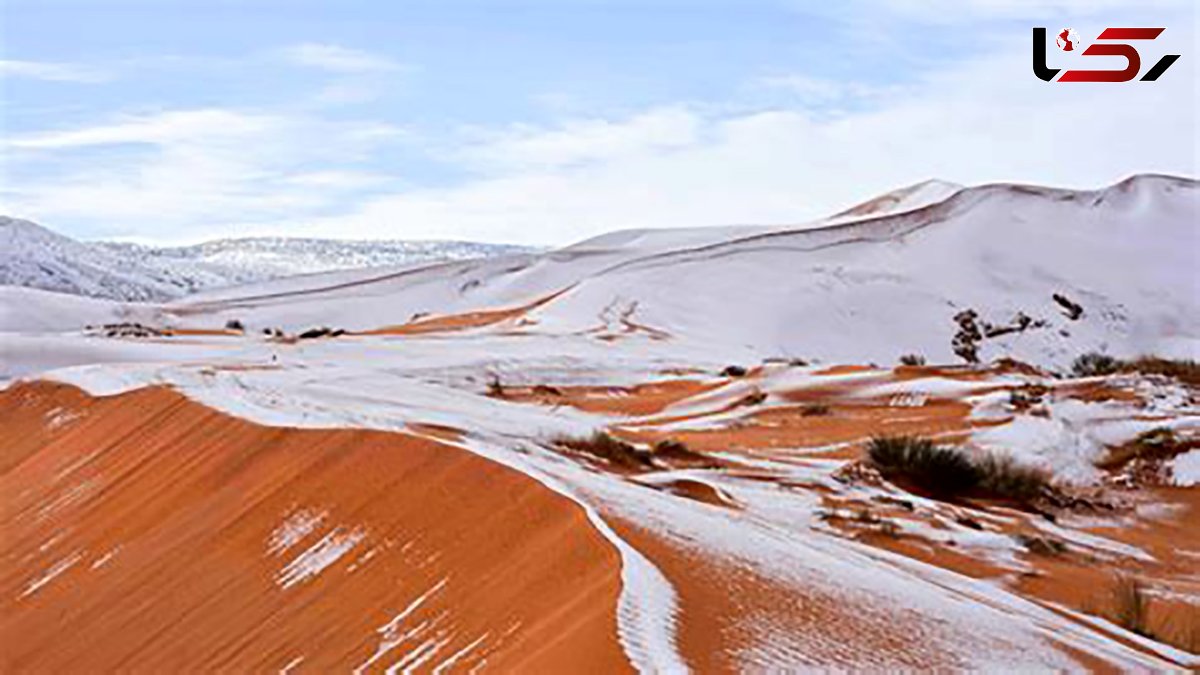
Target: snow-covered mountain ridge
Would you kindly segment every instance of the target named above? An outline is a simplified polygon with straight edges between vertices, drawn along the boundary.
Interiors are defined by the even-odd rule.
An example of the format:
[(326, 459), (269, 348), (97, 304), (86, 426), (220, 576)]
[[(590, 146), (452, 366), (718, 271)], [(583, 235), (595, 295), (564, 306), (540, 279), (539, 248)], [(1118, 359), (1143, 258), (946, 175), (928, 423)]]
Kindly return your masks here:
[(30, 221), (0, 216), (0, 285), (20, 286), (121, 301), (159, 301), (177, 298), (196, 291), (263, 281), (301, 274), (357, 268), (393, 266), (442, 260), (458, 260), (532, 251), (529, 247), (454, 241), (351, 241), (305, 238), (266, 237), (217, 240), (189, 246), (155, 247), (129, 243), (76, 241)]

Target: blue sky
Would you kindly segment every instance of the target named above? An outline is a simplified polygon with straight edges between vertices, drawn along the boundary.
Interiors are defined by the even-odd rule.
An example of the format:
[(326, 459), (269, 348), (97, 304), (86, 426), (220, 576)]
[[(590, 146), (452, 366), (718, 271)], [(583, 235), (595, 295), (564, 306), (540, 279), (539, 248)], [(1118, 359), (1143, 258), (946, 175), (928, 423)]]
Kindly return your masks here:
[[(615, 228), (804, 221), (896, 187), (933, 177), (970, 184), (1004, 180), (1093, 187), (1141, 170), (1197, 175), (1196, 11), (1193, 2), (883, 0), (835, 3), (676, 1), (317, 2), (313, 0), (4, 0), (0, 49), (3, 137), (0, 212), (33, 219), (72, 236), (172, 243), (250, 234), (398, 238), (456, 238), (559, 244)], [(1183, 57), (1158, 83), (1044, 84), (1029, 73), (1029, 39), (1032, 26), (1073, 27), (1085, 41), (1109, 25), (1155, 25), (1169, 28), (1144, 54), (1183, 53)], [(1056, 66), (1080, 58), (1050, 49)]]

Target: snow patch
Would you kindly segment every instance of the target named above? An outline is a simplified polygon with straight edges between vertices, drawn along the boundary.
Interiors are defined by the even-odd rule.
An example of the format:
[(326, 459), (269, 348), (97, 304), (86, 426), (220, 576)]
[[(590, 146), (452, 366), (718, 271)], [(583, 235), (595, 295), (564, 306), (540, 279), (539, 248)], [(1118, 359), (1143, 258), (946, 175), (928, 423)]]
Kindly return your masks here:
[(294, 546), (314, 531), (327, 516), (327, 511), (317, 511), (313, 509), (302, 509), (293, 513), (271, 533), (267, 543), (267, 552), (271, 555), (280, 555)]
[(347, 530), (339, 526), (327, 534), (323, 538), (286, 565), (275, 578), (278, 585), (285, 590), (313, 578), (334, 563), (364, 539), (366, 533), (360, 529)]
[(1171, 471), (1173, 484), (1183, 487), (1191, 487), (1200, 484), (1200, 449), (1193, 449), (1174, 458), (1169, 464)]

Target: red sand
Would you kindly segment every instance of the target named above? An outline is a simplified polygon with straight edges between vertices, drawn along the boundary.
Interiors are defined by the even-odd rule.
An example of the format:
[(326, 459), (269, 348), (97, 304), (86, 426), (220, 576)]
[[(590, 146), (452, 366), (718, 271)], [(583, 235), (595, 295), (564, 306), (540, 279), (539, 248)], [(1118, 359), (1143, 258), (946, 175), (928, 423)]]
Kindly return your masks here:
[[(417, 631), (374, 663), (377, 670), (434, 646), (425, 668), (456, 658), (455, 664), (552, 673), (584, 662), (599, 672), (630, 669), (617, 641), (615, 611), (620, 585), (618, 553), (591, 526), (581, 508), (525, 476), (447, 444), (407, 435), (353, 430), (318, 431), (263, 427), (215, 412), (160, 387), (97, 400), (67, 386), (36, 382), (0, 392), (0, 470), (2, 567), (0, 581), (0, 672), (277, 670), (298, 660), (299, 670), (345, 671), (370, 659), (385, 636), (378, 630), (444, 580), (393, 632)], [(336, 528), (362, 538), (322, 571), (287, 588), (279, 586), (283, 568)], [(270, 539), (287, 517), (301, 510), (327, 514), (316, 530), (278, 555), (267, 552)], [(57, 565), (66, 569), (39, 587), (40, 579)]]

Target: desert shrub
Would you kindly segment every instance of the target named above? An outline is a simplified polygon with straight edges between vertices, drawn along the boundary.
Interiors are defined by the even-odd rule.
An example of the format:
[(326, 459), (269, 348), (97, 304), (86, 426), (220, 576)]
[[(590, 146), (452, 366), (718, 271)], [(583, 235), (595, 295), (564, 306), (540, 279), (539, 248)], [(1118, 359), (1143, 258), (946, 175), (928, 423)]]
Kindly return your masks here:
[(804, 367), (809, 365), (808, 361), (802, 358), (774, 356), (772, 357), (767, 357), (763, 359), (763, 364), (783, 364), (792, 367)]
[(744, 377), (748, 372), (745, 367), (737, 365), (728, 365), (721, 372), (721, 376), (725, 377), (736, 378)]
[(1014, 409), (1023, 411), (1041, 403), (1049, 391), (1046, 387), (1039, 385), (1031, 385), (1027, 384), (1010, 390), (1009, 395), (1009, 403)]
[(1024, 503), (1039, 498), (1050, 485), (1048, 475), (1041, 470), (1018, 464), (1008, 457), (989, 454), (974, 459), (958, 448), (938, 445), (926, 438), (907, 436), (874, 437), (868, 444), (868, 456), (884, 475), (903, 478), (918, 488), (938, 496), (953, 497), (975, 492)]
[(686, 444), (680, 441), (672, 439), (664, 439), (656, 443), (654, 447), (654, 455), (667, 457), (689, 455), (693, 454)]
[(736, 407), (754, 406), (759, 405), (766, 401), (769, 396), (764, 392), (756, 390), (744, 396), (735, 403)]
[(810, 404), (804, 406), (801, 410), (801, 416), (825, 416), (830, 414), (831, 410), (829, 406), (824, 404)]
[(1042, 495), (1050, 482), (1047, 474), (1039, 469), (1018, 464), (1011, 457), (1004, 455), (989, 454), (977, 459), (974, 463), (979, 476), (979, 487), (990, 494), (1023, 502), (1031, 501)]
[(907, 366), (922, 366), (926, 365), (926, 358), (919, 354), (905, 354), (900, 357), (900, 364)]
[(1186, 359), (1170, 359), (1154, 356), (1141, 356), (1131, 360), (1123, 360), (1104, 354), (1092, 352), (1081, 355), (1072, 363), (1072, 374), (1082, 377), (1114, 374), (1119, 372), (1161, 375), (1174, 378), (1193, 386), (1200, 386), (1200, 362)]
[(245, 329), (244, 324), (240, 320), (236, 319), (229, 319), (225, 324), (225, 329), (227, 330), (243, 332)]
[(1081, 355), (1074, 360), (1071, 367), (1072, 374), (1078, 377), (1086, 377), (1106, 375), (1116, 373), (1122, 364), (1119, 360), (1109, 355), (1095, 352), (1089, 352)]
[(706, 456), (692, 449), (686, 444), (680, 441), (672, 439), (664, 439), (654, 444), (652, 455), (667, 461), (684, 462), (694, 464), (699, 463), (707, 465), (713, 464), (712, 460)]
[(1118, 574), (1115, 579), (1111, 590), (1112, 618), (1118, 625), (1140, 635), (1151, 637), (1148, 621), (1149, 613), (1149, 599), (1144, 583), (1135, 577), (1123, 574)]
[(1170, 459), (1197, 446), (1195, 442), (1181, 439), (1170, 428), (1160, 427), (1139, 434), (1135, 439), (1122, 445), (1110, 448), (1106, 456), (1096, 464), (1101, 469), (1117, 469), (1135, 460), (1161, 461)]
[(326, 326), (322, 326), (311, 328), (300, 333), (297, 337), (300, 339), (312, 339), (329, 336), (334, 330)]
[(1172, 429), (1164, 427), (1158, 427), (1142, 433), (1136, 437), (1135, 442), (1143, 446), (1151, 448), (1162, 448), (1168, 450), (1175, 447), (1179, 442), (1178, 438)]
[(1014, 537), (1025, 549), (1034, 554), (1049, 557), (1061, 556), (1067, 552), (1067, 545), (1060, 540), (1042, 536), (1019, 533)]
[(967, 456), (955, 448), (939, 446), (928, 439), (910, 436), (888, 436), (872, 438), (868, 445), (868, 456), (883, 474), (902, 477), (922, 489), (934, 494), (949, 496), (961, 495), (973, 489), (979, 483), (979, 472)]
[(564, 436), (556, 438), (553, 443), (557, 446), (591, 456), (622, 468), (636, 470), (653, 468), (654, 464), (648, 453), (604, 431), (597, 431), (587, 437), (574, 437)]
[(1200, 651), (1200, 612), (1187, 611), (1177, 614), (1152, 616), (1151, 611), (1152, 598), (1144, 582), (1131, 574), (1119, 572), (1113, 578), (1113, 583), (1085, 604), (1085, 611), (1106, 616), (1116, 624), (1136, 634), (1192, 652)]
[(492, 374), (489, 378), (487, 384), (487, 396), (494, 398), (504, 398), (506, 395), (506, 390), (504, 385), (498, 375)]
[(1157, 374), (1176, 378), (1188, 384), (1195, 386), (1200, 386), (1200, 363), (1192, 360), (1174, 360), (1151, 356), (1142, 356), (1133, 360), (1119, 364), (1119, 370), (1127, 372), (1136, 372), (1144, 374)]

